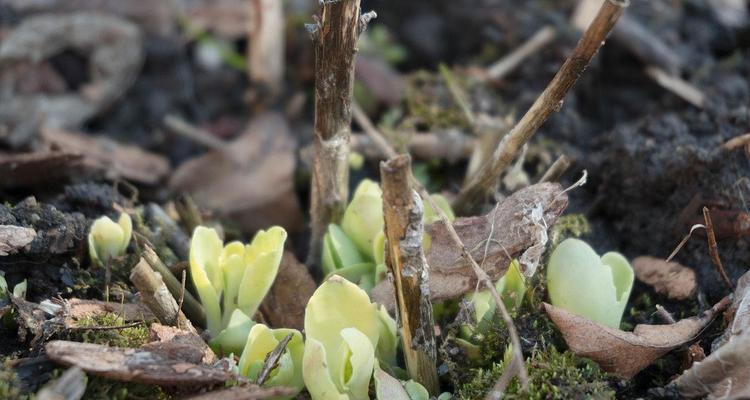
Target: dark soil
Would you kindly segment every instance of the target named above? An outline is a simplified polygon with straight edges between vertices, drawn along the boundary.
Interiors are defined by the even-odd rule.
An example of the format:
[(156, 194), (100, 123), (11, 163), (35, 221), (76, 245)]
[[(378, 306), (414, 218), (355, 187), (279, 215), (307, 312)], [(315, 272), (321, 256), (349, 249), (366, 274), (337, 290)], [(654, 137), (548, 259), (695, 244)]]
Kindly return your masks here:
[[(750, 214), (750, 158), (743, 148), (729, 152), (718, 149), (725, 141), (750, 130), (750, 24), (736, 29), (723, 24), (705, 0), (675, 2), (634, 0), (627, 13), (653, 31), (682, 59), (681, 76), (705, 91), (705, 107), (700, 110), (655, 84), (643, 71), (645, 65), (618, 42), (610, 39), (566, 98), (563, 107), (541, 129), (531, 143), (574, 158), (576, 163), (563, 179), (567, 185), (577, 180), (584, 169), (588, 171), (589, 183), (571, 193), (568, 213), (583, 213), (593, 227), (587, 239), (598, 251), (618, 250), (630, 258), (645, 255), (667, 257), (693, 224), (702, 223), (702, 205), (709, 204), (716, 223), (729, 225), (743, 213)], [(576, 1), (466, 0), (415, 0), (409, 1), (363, 0), (363, 9), (375, 9), (379, 15), (376, 23), (385, 25), (409, 54), (398, 69), (407, 74), (423, 68), (434, 72), (439, 62), (457, 66), (487, 64), (510, 52), (544, 25), (553, 25), (560, 31), (554, 42), (528, 59), (522, 67), (488, 88), (494, 115), (513, 114), (518, 119), (551, 79), (579, 36), (567, 23)], [(181, 38), (146, 36), (144, 66), (134, 85), (115, 105), (87, 123), (83, 130), (94, 135), (104, 134), (163, 154), (175, 165), (203, 151), (199, 145), (165, 130), (163, 117), (174, 113), (224, 139), (238, 136), (248, 118), (246, 74), (229, 68), (209, 70), (196, 63), (195, 44), (185, 44)], [(42, 232), (26, 254), (0, 258), (0, 266), (10, 285), (29, 279), (29, 300), (36, 301), (57, 296), (101, 296), (91, 284), (99, 272), (84, 268), (86, 230), (92, 219), (105, 214), (114, 215), (112, 204), (129, 204), (132, 193), (121, 193), (108, 182), (84, 181), (31, 193), (21, 190), (0, 191), (0, 224), (22, 225)], [(728, 294), (709, 256), (704, 233), (697, 232), (675, 259), (697, 271), (701, 301), (674, 303), (655, 295), (648, 287), (637, 285), (631, 298), (632, 310), (626, 311), (625, 323), (659, 322), (650, 314), (655, 303), (664, 304), (678, 316), (689, 315)], [(298, 24), (289, 23), (288, 51), (288, 89), (281, 106), (296, 92), (312, 93), (311, 48)], [(750, 230), (722, 229), (717, 246), (730, 279), (735, 280), (746, 271), (750, 253)], [(76, 54), (62, 53), (51, 62), (72, 89), (90, 78), (81, 72), (88, 61)], [(642, 372), (626, 395), (645, 395), (648, 389), (668, 381), (676, 358)], [(303, 111), (292, 124), (301, 145), (310, 142), (313, 107), (310, 95)], [(22, 21), (23, 15), (0, 3), (0, 34)], [(169, 193), (159, 188), (139, 187), (139, 202), (166, 200)], [(432, 174), (457, 175), (442, 164)], [(308, 189), (300, 184), (299, 199), (306, 205)], [(534, 180), (539, 169), (531, 162), (525, 167)], [(244, 51), (244, 39), (233, 43), (238, 53)], [(460, 181), (445, 182), (444, 187), (455, 189)], [(377, 176), (375, 167), (360, 174)], [(1, 343), (13, 335), (2, 330)], [(305, 240), (295, 238), (295, 245), (304, 246)], [(700, 344), (710, 348), (710, 336)]]

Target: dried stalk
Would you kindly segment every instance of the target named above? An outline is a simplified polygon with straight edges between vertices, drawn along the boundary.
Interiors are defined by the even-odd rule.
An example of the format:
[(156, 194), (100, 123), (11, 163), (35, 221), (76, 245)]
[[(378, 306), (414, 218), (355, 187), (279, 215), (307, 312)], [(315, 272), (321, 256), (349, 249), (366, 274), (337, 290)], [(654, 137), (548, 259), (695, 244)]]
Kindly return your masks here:
[(707, 207), (703, 207), (703, 212), (707, 234), (707, 238), (709, 249), (709, 253), (713, 263), (720, 275), (722, 280), (729, 290), (734, 290), (734, 286), (727, 275), (720, 258), (714, 229), (712, 220), (710, 216), (710, 212)]
[(359, 35), (369, 20), (374, 17), (374, 13), (368, 13), (360, 17), (360, 0), (341, 0), (337, 1), (325, 0), (322, 4), (322, 9), (319, 22), (307, 26), (315, 46), (315, 120), (314, 124), (315, 138), (315, 156), (312, 169), (311, 196), (311, 239), (308, 260), (308, 264), (315, 264), (319, 263), (321, 242), (328, 225), (340, 221), (345, 208), (348, 196), (348, 162), (353, 91), (356, 44)]
[(268, 103), (276, 99), (282, 92), (285, 68), (284, 61), (285, 45), (284, 32), (285, 26), (284, 21), (283, 2), (276, 0), (250, 0), (250, 26), (248, 38), (249, 43), (247, 55), (248, 74), (251, 82), (259, 88), (263, 102)]
[(489, 162), (483, 164), (479, 171), (470, 179), (460, 192), (454, 204), (457, 211), (465, 213), (469, 211), (480, 203), (494, 185), (503, 171), (512, 161), (522, 147), (548, 118), (554, 112), (560, 109), (564, 97), (572, 87), (603, 43), (622, 13), (628, 2), (624, 0), (609, 0), (604, 2), (595, 18), (578, 43), (576, 47), (547, 87), (513, 129), (504, 137), (495, 150)]
[(147, 244), (143, 244), (141, 256), (147, 262), (151, 269), (159, 273), (161, 277), (172, 296), (176, 299), (183, 297), (183, 305), (182, 309), (190, 320), (197, 325), (205, 326), (206, 317), (202, 306), (191, 293), (184, 291), (181, 283), (171, 272), (161, 260), (153, 249)]
[(180, 310), (177, 302), (170, 292), (162, 279), (161, 275), (154, 271), (146, 260), (141, 258), (140, 262), (134, 267), (131, 273), (130, 280), (138, 290), (144, 304), (149, 308), (159, 321), (167, 325), (174, 326), (178, 326), (184, 329), (195, 332), (195, 330), (185, 316)]
[[(411, 187), (418, 192), (423, 201), (427, 202), (437, 215), (439, 219), (439, 223), (443, 224), (448, 232), (449, 236), (461, 253), (461, 257), (469, 263), (478, 279), (490, 292), (493, 299), (497, 305), (496, 310), (501, 316), (508, 328), (511, 339), (513, 357), (520, 366), (517, 371), (509, 368), (502, 375), (518, 373), (521, 384), (524, 390), (528, 387), (528, 374), (526, 370), (521, 348), (520, 340), (514, 323), (511, 317), (499, 295), (495, 286), (486, 273), (471, 255), (461, 240), (442, 208), (436, 204), (425, 187), (420, 184), (412, 175), (410, 175)], [(374, 129), (366, 129), (366, 133), (373, 138), (373, 142), (386, 144), (381, 150), (391, 158), (396, 157), (398, 153), (388, 144), (387, 140), (378, 140), (374, 137), (384, 138), (381, 133)], [(501, 375), (501, 379), (510, 379), (504, 378)]]
[(539, 182), (551, 182), (556, 181), (570, 168), (571, 164), (570, 158), (565, 155), (560, 155), (544, 174), (541, 178)]
[(383, 207), (387, 242), (386, 251), (386, 263), (392, 275), (397, 305), (397, 312), (407, 369), (411, 378), (420, 383), (433, 395), (437, 394), (439, 389), (436, 367), (437, 360), (433, 318), (429, 290), (428, 269), (422, 245), (424, 231), (423, 220), (424, 207), (417, 193), (413, 191), (410, 184), (411, 168), (411, 158), (407, 155), (400, 155), (380, 164), (383, 193)]
[(548, 44), (556, 37), (556, 30), (551, 26), (545, 26), (537, 31), (534, 35), (513, 51), (487, 68), (487, 78), (494, 80), (499, 80), (503, 78), (509, 73), (516, 69), (526, 58), (535, 53)]

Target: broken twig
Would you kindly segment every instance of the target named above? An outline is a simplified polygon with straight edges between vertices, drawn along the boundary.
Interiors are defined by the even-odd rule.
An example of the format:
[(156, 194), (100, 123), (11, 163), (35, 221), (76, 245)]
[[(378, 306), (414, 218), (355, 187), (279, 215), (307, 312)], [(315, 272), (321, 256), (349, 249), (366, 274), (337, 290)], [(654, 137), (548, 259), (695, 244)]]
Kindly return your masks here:
[(477, 206), (488, 193), (489, 188), (492, 188), (502, 172), (512, 161), (522, 147), (548, 118), (554, 112), (560, 109), (564, 97), (572, 87), (603, 43), (629, 1), (617, 0), (609, 0), (604, 2), (595, 18), (563, 65), (547, 87), (517, 124), (500, 142), (488, 162), (484, 163), (461, 190), (454, 204), (457, 212), (466, 212)]
[(517, 48), (510, 53), (487, 68), (487, 77), (493, 80), (500, 80), (519, 66), (526, 58), (535, 53), (548, 44), (556, 37), (556, 30), (551, 26), (545, 26), (540, 29), (530, 38)]
[(311, 194), (311, 238), (307, 265), (318, 265), (321, 253), (321, 241), (329, 224), (339, 222), (342, 216), (348, 200), (348, 159), (352, 117), (351, 108), (353, 92), (356, 46), (359, 35), (374, 14), (366, 14), (360, 17), (360, 0), (323, 1), (320, 21), (307, 26), (313, 41), (315, 50), (315, 119), (314, 123), (315, 139), (315, 156), (312, 169)]
[(559, 156), (553, 164), (549, 168), (540, 179), (539, 183), (544, 182), (550, 182), (557, 181), (570, 167), (572, 163), (570, 159), (564, 154)]
[(134, 267), (129, 278), (141, 295), (141, 299), (154, 314), (158, 320), (165, 324), (196, 332), (185, 316), (180, 310), (177, 302), (170, 292), (159, 274), (155, 272), (146, 261), (142, 258), (138, 264)]
[[(437, 205), (428, 192), (411, 174), (410, 176), (411, 185), (418, 193), (422, 197), (423, 201), (427, 202), (437, 215), (441, 224), (444, 225), (449, 237), (460, 251), (461, 258), (470, 264), (474, 273), (479, 281), (488, 288), (497, 306), (496, 311), (500, 313), (510, 333), (513, 352), (513, 357), (518, 359), (520, 366), (517, 371), (523, 389), (525, 390), (528, 386), (528, 374), (525, 367), (525, 363), (521, 351), (520, 339), (512, 319), (504, 304), (501, 300), (498, 292), (486, 272), (480, 268), (463, 243), (442, 208)], [(396, 151), (390, 146), (386, 140), (373, 140), (377, 143), (384, 143), (383, 152), (392, 158), (397, 156)], [(376, 130), (373, 129), (368, 131), (368, 135), (375, 136), (383, 136)]]
[(386, 249), (386, 263), (392, 275), (402, 340), (407, 369), (411, 378), (423, 385), (433, 396), (440, 391), (436, 368), (437, 359), (433, 320), (429, 289), (428, 268), (422, 245), (424, 230), (423, 221), (424, 207), (418, 195), (413, 190), (410, 183), (411, 169), (411, 161), (409, 155), (400, 155), (380, 164), (383, 195), (383, 209), (385, 221)]

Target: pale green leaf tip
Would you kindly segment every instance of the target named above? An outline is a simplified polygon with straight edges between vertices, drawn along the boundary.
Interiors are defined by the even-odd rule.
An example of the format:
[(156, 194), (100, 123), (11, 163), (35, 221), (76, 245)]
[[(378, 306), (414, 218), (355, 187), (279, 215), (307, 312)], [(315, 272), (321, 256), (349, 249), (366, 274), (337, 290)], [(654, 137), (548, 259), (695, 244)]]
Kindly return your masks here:
[(618, 328), (633, 286), (634, 274), (632, 268), (626, 258), (617, 252), (610, 252), (601, 257), (586, 243), (578, 239), (570, 238), (560, 243), (551, 254), (547, 271), (548, 291), (553, 305), (607, 326)]

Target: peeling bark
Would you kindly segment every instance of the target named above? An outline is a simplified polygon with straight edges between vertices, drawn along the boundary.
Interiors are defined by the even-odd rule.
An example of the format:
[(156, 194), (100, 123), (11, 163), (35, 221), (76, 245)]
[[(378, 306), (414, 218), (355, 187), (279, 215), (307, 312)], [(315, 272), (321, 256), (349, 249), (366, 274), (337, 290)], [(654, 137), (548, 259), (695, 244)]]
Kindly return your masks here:
[(407, 368), (411, 378), (420, 383), (433, 395), (439, 391), (436, 368), (436, 349), (428, 273), (428, 267), (422, 246), (422, 241), (424, 232), (423, 219), (424, 208), (420, 198), (410, 185), (411, 161), (409, 155), (401, 155), (382, 163), (380, 167), (383, 190), (383, 207), (385, 221), (386, 249), (386, 263), (391, 274), (396, 296), (398, 319)]

